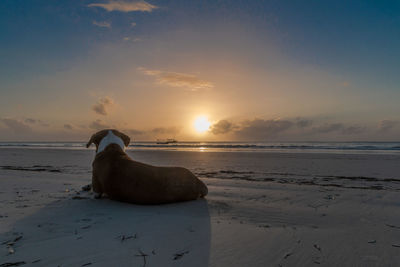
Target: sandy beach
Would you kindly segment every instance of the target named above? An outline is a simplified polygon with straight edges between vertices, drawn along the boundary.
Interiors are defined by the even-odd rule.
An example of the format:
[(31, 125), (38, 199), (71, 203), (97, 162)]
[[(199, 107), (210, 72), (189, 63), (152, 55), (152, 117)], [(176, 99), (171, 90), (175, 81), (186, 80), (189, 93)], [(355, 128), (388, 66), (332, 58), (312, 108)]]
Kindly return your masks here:
[(0, 266), (160, 266), (398, 266), (400, 259), (399, 163), (400, 155), (360, 155), (281, 153), (210, 153), (167, 151), (127, 151), (134, 158), (151, 164), (166, 165), (181, 164), (196, 173), (209, 186), (209, 195), (203, 200), (156, 206), (140, 206), (103, 199), (94, 199), (92, 193), (81, 189), (91, 181), (91, 163), (94, 153), (88, 150), (1, 148), (0, 153)]

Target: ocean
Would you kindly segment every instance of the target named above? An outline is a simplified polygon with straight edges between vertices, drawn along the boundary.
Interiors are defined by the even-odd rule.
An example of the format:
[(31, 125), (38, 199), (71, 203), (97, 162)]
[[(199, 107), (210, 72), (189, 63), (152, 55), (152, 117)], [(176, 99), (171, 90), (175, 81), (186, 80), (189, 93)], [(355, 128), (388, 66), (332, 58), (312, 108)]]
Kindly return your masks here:
[[(352, 153), (363, 154), (367, 153), (384, 154), (400, 154), (400, 142), (183, 142), (167, 144), (158, 144), (155, 142), (132, 142), (127, 149), (130, 150), (152, 150), (209, 152), (285, 152), (289, 153), (293, 152), (308, 153)], [(75, 149), (85, 149), (86, 142), (0, 142), (0, 147), (20, 148)]]
[[(181, 166), (189, 169), (200, 178), (207, 179), (223, 179), (257, 181), (286, 184), (295, 184), (307, 186), (338, 187), (360, 189), (387, 190), (400, 190), (400, 142), (305, 142), (299, 143), (277, 142), (248, 142), (244, 143), (232, 142), (184, 142), (166, 145), (153, 142), (136, 142), (130, 144), (127, 150), (128, 155), (134, 160), (157, 166)], [(0, 146), (0, 172), (18, 171), (25, 175), (32, 173), (70, 174), (85, 179), (91, 179), (91, 163), (95, 155), (94, 146), (87, 150), (84, 142), (2, 142)]]

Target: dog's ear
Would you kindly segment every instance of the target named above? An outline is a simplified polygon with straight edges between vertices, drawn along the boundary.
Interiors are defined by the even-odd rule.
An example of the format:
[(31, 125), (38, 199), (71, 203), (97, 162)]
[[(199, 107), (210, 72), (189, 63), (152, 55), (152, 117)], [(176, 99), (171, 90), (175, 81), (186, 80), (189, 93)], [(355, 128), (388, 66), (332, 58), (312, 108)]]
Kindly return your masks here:
[(127, 148), (130, 142), (130, 137), (121, 132), (117, 130), (112, 130), (115, 135), (121, 138), (124, 143), (124, 144)]
[(96, 146), (96, 151), (97, 149), (99, 144), (102, 139), (107, 134), (108, 130), (104, 130), (100, 131), (92, 135), (90, 139), (86, 145), (87, 149), (93, 142)]
[(90, 148), (88, 147), (93, 143), (95, 136), (95, 134), (93, 134), (90, 139), (86, 145), (86, 148)]
[(120, 137), (123, 141), (126, 147), (128, 147), (130, 142), (130, 137), (120, 132), (118, 133), (120, 133)]

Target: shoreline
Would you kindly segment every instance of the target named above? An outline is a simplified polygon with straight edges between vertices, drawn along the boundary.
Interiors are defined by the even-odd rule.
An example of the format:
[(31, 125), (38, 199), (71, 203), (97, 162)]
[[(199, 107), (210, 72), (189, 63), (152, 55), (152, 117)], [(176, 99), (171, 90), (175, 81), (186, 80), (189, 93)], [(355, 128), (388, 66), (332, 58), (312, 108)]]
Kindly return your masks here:
[[(194, 152), (203, 152), (254, 153), (307, 153), (340, 154), (354, 154), (358, 155), (367, 154), (371, 154), (400, 155), (400, 142), (321, 142), (221, 142), (215, 141), (213, 142), (181, 142), (170, 144), (157, 144), (157, 142), (131, 142), (127, 149), (129, 151), (171, 151)], [(86, 142), (0, 142), (0, 148), (25, 149), (54, 149), (77, 150), (86, 150)]]

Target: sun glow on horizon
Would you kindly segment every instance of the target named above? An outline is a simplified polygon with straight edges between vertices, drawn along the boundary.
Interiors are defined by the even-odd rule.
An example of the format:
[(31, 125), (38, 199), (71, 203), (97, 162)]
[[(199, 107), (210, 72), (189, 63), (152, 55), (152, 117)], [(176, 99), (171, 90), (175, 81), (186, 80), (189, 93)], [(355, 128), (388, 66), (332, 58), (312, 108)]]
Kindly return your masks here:
[(211, 124), (207, 117), (205, 116), (198, 116), (195, 120), (193, 126), (197, 133), (203, 133), (209, 130)]

